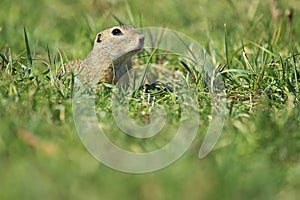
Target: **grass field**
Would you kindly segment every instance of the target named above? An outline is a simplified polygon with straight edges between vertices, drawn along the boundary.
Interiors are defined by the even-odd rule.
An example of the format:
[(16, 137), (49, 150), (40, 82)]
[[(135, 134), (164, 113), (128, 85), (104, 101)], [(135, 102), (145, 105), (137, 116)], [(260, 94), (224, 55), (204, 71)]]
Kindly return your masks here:
[[(144, 199), (276, 199), (295, 200), (300, 194), (300, 106), (299, 102), (300, 54), (300, 2), (296, 0), (278, 0), (277, 5), (273, 1), (199, 0), (128, 1), (80, 0), (75, 1), (67, 0), (14, 1), (1, 0), (0, 5), (0, 159), (0, 199)], [(91, 48), (94, 36), (97, 32), (117, 24), (119, 21), (139, 27), (163, 27), (176, 30), (191, 37), (205, 47), (216, 69), (225, 66), (219, 73), (224, 82), (226, 90), (226, 120), (221, 136), (212, 152), (203, 159), (198, 159), (198, 153), (210, 122), (211, 102), (207, 95), (208, 87), (202, 82), (190, 83), (197, 92), (201, 117), (201, 124), (194, 142), (181, 158), (171, 165), (158, 171), (142, 174), (133, 174), (120, 172), (105, 166), (93, 158), (85, 148), (77, 134), (73, 118), (70, 85), (67, 80), (57, 80), (55, 75), (62, 64), (71, 60), (85, 57)], [(109, 136), (122, 146), (140, 151), (152, 150), (167, 143), (163, 137), (146, 142), (133, 140), (113, 129)], [(98, 95), (97, 101), (103, 112), (108, 113), (101, 119), (109, 127), (114, 125), (111, 109), (111, 88), (104, 88)], [(138, 98), (130, 110), (132, 116), (143, 121), (149, 107), (144, 108)], [(172, 124), (177, 127), (179, 117), (174, 111), (168, 97), (162, 96), (160, 100), (168, 106), (167, 112), (171, 115)], [(169, 56), (161, 58), (157, 54), (159, 62), (166, 62), (185, 73), (185, 68), (176, 67), (177, 60)], [(139, 55), (134, 58), (142, 62), (147, 59)], [(194, 74), (201, 79), (202, 74)]]

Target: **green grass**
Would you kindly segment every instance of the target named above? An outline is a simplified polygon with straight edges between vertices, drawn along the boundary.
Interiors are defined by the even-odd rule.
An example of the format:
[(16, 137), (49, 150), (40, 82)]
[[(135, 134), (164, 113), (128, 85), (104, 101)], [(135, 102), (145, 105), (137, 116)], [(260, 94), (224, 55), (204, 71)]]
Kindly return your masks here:
[[(139, 1), (85, 1), (81, 0), (47, 1), (17, 1), (1, 0), (0, 5), (0, 165), (0, 199), (151, 199), (298, 199), (300, 186), (300, 135), (299, 131), (300, 117), (299, 91), (300, 63), (300, 31), (299, 10), (300, 4), (298, 0), (278, 1), (278, 7), (281, 11), (281, 17), (272, 17), (268, 1), (227, 1), (205, 0), (145, 2)], [(86, 150), (78, 137), (73, 119), (71, 99), (70, 79), (66, 78), (58, 80), (55, 75), (62, 64), (70, 60), (85, 57), (91, 48), (95, 33), (113, 25), (118, 24), (117, 20), (140, 27), (165, 27), (179, 31), (193, 38), (205, 47), (216, 68), (226, 65), (217, 75), (222, 77), (226, 88), (226, 121), (221, 137), (212, 152), (205, 159), (198, 159), (198, 152), (210, 123), (211, 100), (207, 93), (209, 88), (204, 83), (205, 76), (196, 73), (197, 82), (189, 81), (190, 86), (196, 91), (201, 115), (198, 135), (190, 148), (180, 159), (170, 166), (159, 171), (138, 175), (122, 173), (109, 168), (96, 161)], [(160, 136), (146, 141), (136, 140), (124, 135), (119, 135), (118, 128), (111, 128), (114, 124), (111, 112), (111, 88), (105, 88), (97, 94), (100, 111), (105, 112), (101, 119), (111, 133), (109, 137), (122, 147), (135, 151), (148, 151), (164, 145), (169, 136)], [(130, 110), (132, 117), (141, 123), (147, 123), (148, 115), (152, 107), (152, 102), (146, 102), (141, 98), (132, 98)], [(166, 106), (172, 128), (178, 127), (179, 114), (175, 112), (177, 97), (170, 92), (156, 97), (156, 102)], [(167, 63), (173, 68), (181, 71), (188, 77), (187, 71), (173, 55), (165, 56), (155, 54), (152, 61)], [(135, 58), (142, 63), (147, 63), (147, 52), (142, 52)], [(294, 9), (293, 18), (285, 15), (290, 7)]]

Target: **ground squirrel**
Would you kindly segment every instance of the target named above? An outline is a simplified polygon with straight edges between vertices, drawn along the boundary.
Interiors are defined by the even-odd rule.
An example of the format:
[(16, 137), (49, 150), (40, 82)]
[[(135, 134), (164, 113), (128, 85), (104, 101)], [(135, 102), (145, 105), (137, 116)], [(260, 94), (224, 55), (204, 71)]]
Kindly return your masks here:
[(130, 68), (131, 58), (134, 54), (143, 48), (144, 42), (144, 35), (137, 30), (133, 26), (127, 25), (122, 25), (120, 26), (115, 26), (98, 33), (95, 38), (94, 45), (92, 50), (85, 59), (81, 60), (75, 60), (70, 62), (65, 65), (62, 73), (70, 72), (70, 68), (72, 68), (74, 75), (78, 75), (80, 79), (89, 82), (102, 82), (111, 83), (115, 82)]

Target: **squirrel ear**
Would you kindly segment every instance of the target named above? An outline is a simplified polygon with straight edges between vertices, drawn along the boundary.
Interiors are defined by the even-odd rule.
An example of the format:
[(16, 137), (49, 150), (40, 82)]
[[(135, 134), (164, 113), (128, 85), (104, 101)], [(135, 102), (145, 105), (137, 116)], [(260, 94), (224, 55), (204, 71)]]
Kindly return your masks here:
[(101, 33), (99, 33), (96, 38), (96, 42), (98, 43), (102, 42), (101, 37)]

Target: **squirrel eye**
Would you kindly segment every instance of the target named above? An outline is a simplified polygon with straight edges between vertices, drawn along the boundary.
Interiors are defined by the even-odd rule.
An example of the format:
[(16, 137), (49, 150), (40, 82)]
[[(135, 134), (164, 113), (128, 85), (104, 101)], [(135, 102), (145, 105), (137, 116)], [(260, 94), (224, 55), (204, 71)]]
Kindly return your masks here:
[(101, 34), (98, 34), (97, 37), (96, 41), (98, 42), (96, 43), (100, 43), (102, 41), (101, 38)]
[(111, 33), (114, 35), (122, 35), (122, 33), (120, 29), (116, 28), (114, 29), (113, 29)]

